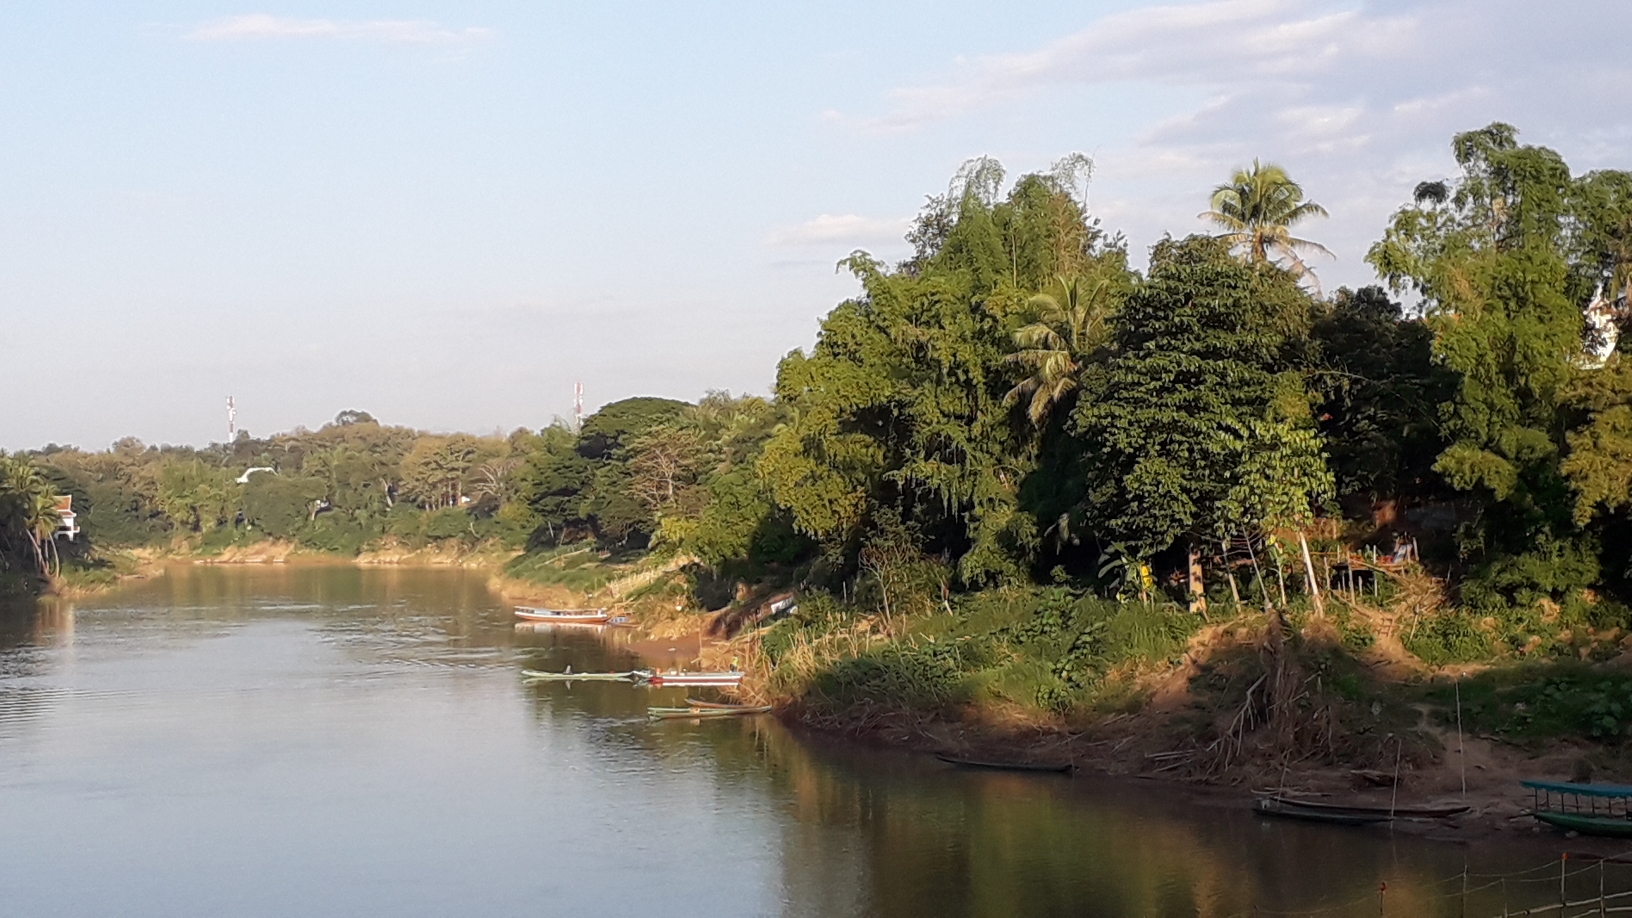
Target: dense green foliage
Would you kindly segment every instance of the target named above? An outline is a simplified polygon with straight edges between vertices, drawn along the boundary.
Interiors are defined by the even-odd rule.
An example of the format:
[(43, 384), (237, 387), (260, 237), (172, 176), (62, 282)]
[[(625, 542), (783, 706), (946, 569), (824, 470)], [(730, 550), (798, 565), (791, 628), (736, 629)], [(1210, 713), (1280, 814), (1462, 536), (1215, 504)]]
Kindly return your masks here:
[[(1405, 308), (1382, 286), (1320, 294), (1296, 253), (1320, 248), (1291, 234), (1292, 225), (1323, 213), (1280, 166), (1254, 164), (1215, 189), (1205, 215), (1224, 231), (1158, 242), (1143, 276), (1086, 210), (1087, 159), (1078, 155), (1008, 184), (995, 160), (971, 160), (908, 231), (913, 257), (892, 267), (861, 251), (844, 260), (861, 290), (826, 316), (814, 347), (782, 359), (771, 399), (712, 393), (695, 404), (650, 397), (612, 402), (583, 422), (502, 436), (428, 435), (348, 410), (322, 428), (193, 449), (120, 442), (104, 453), (49, 447), (23, 462), (46, 484), (71, 496), (92, 544), (187, 543), (204, 550), (268, 536), (341, 553), (380, 543), (493, 542), (529, 549), (539, 577), (573, 569), (558, 547), (684, 553), (716, 581), (772, 579), (835, 595), (896, 625), (933, 612), (978, 615), (965, 601), (988, 590), (1064, 589), (1074, 603), (1138, 597), (1140, 615), (1171, 616), (1161, 599), (1205, 596), (1287, 607), (1322, 586), (1325, 558), (1419, 541), (1431, 571), (1452, 586), (1449, 606), (1415, 624), (1411, 639), (1436, 660), (1463, 658), (1477, 647), (1527, 653), (1556, 633), (1622, 627), (1632, 568), (1632, 375), (1615, 342), (1632, 276), (1632, 173), (1573, 174), (1554, 151), (1520, 144), (1513, 128), (1498, 123), (1453, 139), (1459, 177), (1424, 184), (1394, 216), (1368, 258)], [(1077, 611), (1040, 643), (1005, 636), (1004, 647), (1037, 646), (1054, 679), (1089, 660), (1094, 614)], [(0, 551), (32, 560), (26, 497), (6, 496)]]

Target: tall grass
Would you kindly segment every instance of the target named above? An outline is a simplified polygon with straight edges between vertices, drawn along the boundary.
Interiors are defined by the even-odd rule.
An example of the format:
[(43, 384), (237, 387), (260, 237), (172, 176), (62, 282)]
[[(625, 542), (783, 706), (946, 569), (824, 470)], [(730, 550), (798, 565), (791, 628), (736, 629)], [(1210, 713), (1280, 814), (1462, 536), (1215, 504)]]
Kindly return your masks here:
[(1095, 705), (1118, 678), (1177, 655), (1200, 621), (1178, 607), (1110, 602), (1061, 589), (1015, 589), (978, 593), (949, 604), (950, 610), (889, 622), (827, 595), (805, 598), (800, 614), (769, 629), (760, 639), (763, 674), (772, 697), (800, 698), (809, 706), (839, 708), (860, 704), (932, 711), (969, 702), (999, 702), (1039, 712), (1059, 713)]

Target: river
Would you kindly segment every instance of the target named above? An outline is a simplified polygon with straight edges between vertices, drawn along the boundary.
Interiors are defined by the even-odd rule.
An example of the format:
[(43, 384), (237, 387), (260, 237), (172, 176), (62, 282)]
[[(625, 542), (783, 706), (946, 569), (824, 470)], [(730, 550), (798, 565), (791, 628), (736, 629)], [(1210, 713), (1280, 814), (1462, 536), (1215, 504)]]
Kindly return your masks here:
[[(453, 570), (190, 566), (92, 600), (0, 607), (0, 914), (24, 916), (528, 916), (549, 915), (864, 916), (1218, 916), (1320, 911), (1319, 915), (1481, 915), (1557, 899), (1557, 841), (1460, 845), (1373, 829), (1344, 829), (1277, 821), (1148, 782), (958, 771), (921, 755), (865, 749), (793, 735), (772, 719), (647, 723), (646, 706), (680, 703), (686, 692), (607, 683), (525, 683), (520, 670), (628, 668), (635, 661), (593, 630), (521, 630), (479, 573)], [(1571, 894), (1597, 888), (1597, 867), (1569, 864)], [(1632, 867), (1610, 866), (1609, 884), (1632, 887)]]

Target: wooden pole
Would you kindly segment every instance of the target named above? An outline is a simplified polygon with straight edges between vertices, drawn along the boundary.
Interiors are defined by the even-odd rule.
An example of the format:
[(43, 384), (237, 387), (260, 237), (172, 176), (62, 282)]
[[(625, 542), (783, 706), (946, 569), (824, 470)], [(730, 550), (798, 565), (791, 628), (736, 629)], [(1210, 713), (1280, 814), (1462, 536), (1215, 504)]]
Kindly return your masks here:
[(1236, 612), (1239, 614), (1242, 604), (1240, 594), (1230, 561), (1228, 540), (1221, 539), (1221, 558), (1230, 587)]
[(1390, 819), (1393, 820), (1397, 804), (1400, 766), (1403, 743), (1402, 738), (1396, 735), (1396, 761), (1393, 779), (1390, 812)]
[(1462, 797), (1465, 801), (1467, 796), (1466, 777), (1465, 744), (1464, 746), (1462, 719), (1462, 707), (1460, 701), (1460, 674), (1454, 682), (1456, 695), (1458, 748), (1460, 770), (1461, 774)]
[(1316, 579), (1313, 563), (1305, 534), (1301, 529), (1298, 534), (1302, 557), (1309, 584), (1309, 588), (1317, 616), (1325, 617), (1325, 609), (1320, 587)]
[(1263, 607), (1266, 614), (1273, 608), (1264, 579), (1263, 570), (1259, 564), (1251, 544), (1251, 536), (1246, 541), (1249, 558), (1252, 563), (1263, 601)]
[(1205, 594), (1203, 572), (1200, 557), (1199, 544), (1191, 538), (1187, 546), (1187, 566), (1189, 594), (1189, 611), (1194, 614), (1199, 614), (1206, 620), (1207, 604)]
[(1565, 888), (1565, 882), (1567, 874), (1567, 866), (1568, 852), (1561, 853), (1560, 868), (1559, 895), (1560, 896), (1561, 916), (1564, 908), (1567, 906), (1567, 900)]
[(1271, 552), (1277, 574), (1280, 597), (1283, 609), (1289, 605), (1286, 590), (1283, 566), (1280, 557), (1280, 552), (1277, 545)]

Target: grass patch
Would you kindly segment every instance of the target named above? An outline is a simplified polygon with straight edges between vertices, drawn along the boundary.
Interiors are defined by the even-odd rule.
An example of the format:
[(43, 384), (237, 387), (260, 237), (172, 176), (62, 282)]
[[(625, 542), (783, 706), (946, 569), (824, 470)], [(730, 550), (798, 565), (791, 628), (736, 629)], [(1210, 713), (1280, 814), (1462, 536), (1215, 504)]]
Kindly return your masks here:
[(1178, 607), (1110, 602), (1062, 588), (1031, 589), (1015, 588), (972, 594), (953, 604), (951, 611), (925, 614), (892, 623), (895, 633), (885, 636), (881, 619), (825, 594), (802, 599), (799, 614), (764, 631), (760, 644), (781, 694), (800, 696), (816, 707), (853, 705), (862, 702), (898, 707), (938, 709), (954, 704), (996, 702), (1053, 714), (1109, 705), (1124, 710), (1139, 696), (1117, 677), (1175, 659), (1201, 620)]
[(601, 553), (592, 543), (578, 543), (520, 555), (508, 562), (502, 571), (506, 576), (535, 584), (556, 587), (579, 593), (590, 594), (597, 592), (628, 572), (629, 565), (639, 560), (639, 555), (623, 558)]
[[(1460, 689), (1463, 728), (1526, 744), (1561, 738), (1572, 738), (1619, 746), (1632, 734), (1632, 675), (1598, 669), (1581, 662), (1560, 662), (1513, 665), (1492, 669), (1461, 680)], [(1427, 696), (1436, 706), (1445, 725), (1454, 725), (1457, 687), (1439, 680), (1428, 689)]]

